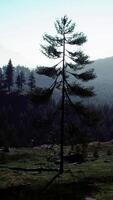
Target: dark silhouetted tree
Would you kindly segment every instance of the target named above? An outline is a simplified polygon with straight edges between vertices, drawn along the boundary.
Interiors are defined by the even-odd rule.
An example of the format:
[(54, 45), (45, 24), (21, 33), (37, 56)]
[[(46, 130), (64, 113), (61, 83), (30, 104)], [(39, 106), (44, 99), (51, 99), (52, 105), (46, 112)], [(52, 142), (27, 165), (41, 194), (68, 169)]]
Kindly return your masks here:
[(35, 84), (36, 82), (33, 71), (31, 71), (29, 76), (28, 83), (30, 90), (31, 91), (35, 88)]
[(3, 76), (2, 69), (0, 67), (0, 91), (2, 88), (2, 84)]
[(22, 92), (23, 88), (23, 87), (26, 81), (25, 76), (25, 74), (22, 70), (20, 73), (20, 88)]
[(11, 90), (12, 85), (13, 87), (13, 69), (14, 71), (13, 67), (11, 59), (10, 59), (6, 68), (5, 73), (6, 78), (7, 86), (9, 93)]
[(3, 68), (0, 68), (0, 90), (2, 91), (6, 91), (7, 87), (7, 85), (4, 72)]
[(19, 92), (21, 89), (21, 81), (20, 74), (18, 74), (16, 78), (16, 81), (15, 82), (17, 86)]
[(43, 38), (47, 45), (41, 45), (41, 49), (43, 54), (50, 58), (55, 59), (53, 60), (59, 59), (58, 63), (51, 67), (47, 67), (43, 66), (43, 67), (39, 66), (36, 73), (41, 74), (54, 78), (54, 81), (52, 85), (48, 90), (46, 94), (42, 95), (43, 97), (47, 95), (47, 96), (51, 95), (52, 92), (55, 87), (61, 89), (62, 93), (62, 101), (61, 109), (62, 107), (61, 122), (61, 142), (60, 140), (61, 146), (61, 150), (60, 154), (61, 158), (60, 163), (60, 172), (62, 175), (63, 171), (63, 156), (64, 134), (64, 130), (65, 126), (64, 125), (65, 109), (65, 105), (68, 103), (72, 105), (78, 113), (82, 115), (86, 112), (86, 109), (81, 102), (77, 101), (72, 101), (71, 95), (72, 97), (72, 95), (80, 97), (91, 97), (94, 95), (93, 88), (89, 87), (85, 87), (79, 83), (81, 82), (79, 81), (86, 82), (95, 78), (95, 73), (94, 75), (93, 69), (84, 71), (86, 65), (90, 63), (91, 63), (88, 56), (83, 53), (83, 51), (77, 49), (77, 47), (79, 47), (84, 43), (87, 41), (86, 37), (82, 32), (78, 33), (79, 32), (74, 32), (75, 27), (75, 23), (72, 23), (72, 20), (69, 20), (67, 16), (65, 16), (60, 19), (57, 19), (55, 23), (55, 27), (57, 32), (57, 36), (53, 36), (46, 34), (44, 34)]
[(21, 72), (18, 72), (15, 83), (16, 83), (18, 90), (18, 91), (22, 92), (23, 88), (24, 85), (26, 81), (25, 77), (25, 73), (23, 71), (19, 71)]
[(3, 75), (2, 68), (0, 68), (0, 82), (3, 78)]

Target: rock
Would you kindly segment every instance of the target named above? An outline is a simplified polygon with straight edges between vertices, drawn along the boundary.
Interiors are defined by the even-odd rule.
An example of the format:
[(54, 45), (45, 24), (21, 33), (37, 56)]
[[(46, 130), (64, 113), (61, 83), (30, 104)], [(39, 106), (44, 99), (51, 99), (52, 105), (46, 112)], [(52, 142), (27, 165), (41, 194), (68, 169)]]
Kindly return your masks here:
[(97, 200), (94, 198), (90, 197), (86, 197), (85, 200)]

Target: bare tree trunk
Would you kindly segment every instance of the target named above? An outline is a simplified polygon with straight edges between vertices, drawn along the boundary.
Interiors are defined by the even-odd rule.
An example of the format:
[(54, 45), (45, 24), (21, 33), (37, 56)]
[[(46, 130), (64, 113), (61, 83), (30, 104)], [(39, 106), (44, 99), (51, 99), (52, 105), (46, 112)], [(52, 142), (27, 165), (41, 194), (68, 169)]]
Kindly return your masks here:
[(63, 62), (62, 77), (62, 106), (61, 121), (61, 131), (60, 146), (61, 144), (60, 149), (60, 174), (62, 174), (64, 170), (64, 160), (63, 158), (64, 150), (63, 146), (64, 148), (64, 110), (65, 112), (64, 108), (65, 94), (65, 33), (63, 36), (64, 41), (63, 42)]

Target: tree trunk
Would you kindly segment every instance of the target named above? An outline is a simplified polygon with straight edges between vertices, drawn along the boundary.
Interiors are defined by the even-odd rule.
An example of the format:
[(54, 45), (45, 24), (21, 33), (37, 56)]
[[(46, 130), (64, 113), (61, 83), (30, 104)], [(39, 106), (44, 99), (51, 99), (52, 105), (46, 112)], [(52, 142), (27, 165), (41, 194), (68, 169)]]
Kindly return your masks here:
[(60, 143), (61, 147), (60, 145), (60, 174), (62, 174), (64, 170), (64, 162), (63, 157), (64, 151), (63, 153), (64, 139), (64, 108), (65, 94), (65, 33), (63, 36), (64, 40), (63, 45), (63, 62), (62, 77), (62, 106), (61, 121), (61, 136), (60, 141), (61, 139)]

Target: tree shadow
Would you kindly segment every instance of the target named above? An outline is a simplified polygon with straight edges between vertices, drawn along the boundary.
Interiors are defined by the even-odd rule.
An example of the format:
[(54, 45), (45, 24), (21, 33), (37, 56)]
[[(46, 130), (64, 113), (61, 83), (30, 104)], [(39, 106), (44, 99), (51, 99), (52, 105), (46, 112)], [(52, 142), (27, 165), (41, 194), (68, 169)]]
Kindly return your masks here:
[(59, 177), (60, 173), (57, 173), (46, 185), (43, 189), (42, 192), (46, 192), (48, 189), (57, 178)]

